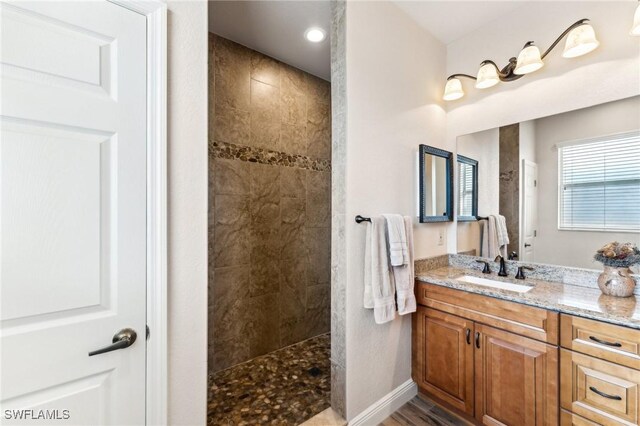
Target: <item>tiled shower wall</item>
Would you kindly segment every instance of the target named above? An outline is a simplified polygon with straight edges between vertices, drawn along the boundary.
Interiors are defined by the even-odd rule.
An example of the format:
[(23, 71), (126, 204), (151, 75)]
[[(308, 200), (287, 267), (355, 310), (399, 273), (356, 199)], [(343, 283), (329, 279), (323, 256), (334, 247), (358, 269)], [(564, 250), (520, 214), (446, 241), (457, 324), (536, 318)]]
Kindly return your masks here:
[(520, 151), (520, 137), (519, 124), (515, 124), (506, 126), (499, 128), (499, 211), (501, 215), (505, 216), (509, 239), (508, 252), (519, 251), (519, 206), (520, 188), (519, 177), (520, 163), (519, 159)]
[(330, 325), (331, 116), (330, 111), (330, 83), (218, 36), (209, 33), (209, 171), (209, 371), (214, 372), (316, 335), (328, 332)]

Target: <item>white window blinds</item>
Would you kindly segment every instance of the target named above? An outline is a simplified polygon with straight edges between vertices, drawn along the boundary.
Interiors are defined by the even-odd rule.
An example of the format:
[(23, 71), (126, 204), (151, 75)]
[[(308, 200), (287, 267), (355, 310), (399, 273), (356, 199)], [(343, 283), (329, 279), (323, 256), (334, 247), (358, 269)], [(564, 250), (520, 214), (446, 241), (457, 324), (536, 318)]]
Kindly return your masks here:
[(464, 163), (458, 163), (459, 171), (459, 211), (458, 216), (472, 216), (473, 213), (474, 172), (474, 168), (472, 165)]
[(562, 145), (559, 148), (559, 228), (612, 231), (640, 231), (640, 131), (633, 132)]

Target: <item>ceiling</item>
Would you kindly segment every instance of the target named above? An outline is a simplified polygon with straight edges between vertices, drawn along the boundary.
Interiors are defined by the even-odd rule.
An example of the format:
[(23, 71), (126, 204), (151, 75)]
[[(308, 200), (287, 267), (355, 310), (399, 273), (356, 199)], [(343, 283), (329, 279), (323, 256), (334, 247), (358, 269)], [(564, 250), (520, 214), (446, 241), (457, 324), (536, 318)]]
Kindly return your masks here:
[[(209, 1), (209, 31), (217, 34), (303, 70), (326, 80), (330, 80), (330, 42), (329, 38), (331, 14), (330, 1)], [(326, 31), (328, 37), (320, 43), (311, 43), (304, 38), (304, 33), (310, 27), (320, 27)]]
[[(322, 27), (329, 35), (331, 14), (329, 1), (300, 0), (296, 1), (273, 1), (269, 0), (247, 1), (242, 0), (228, 1), (209, 0), (209, 30), (224, 37), (275, 58), (326, 80), (330, 80), (330, 42), (329, 37), (320, 43), (310, 43), (304, 37), (305, 30), (313, 26)], [(435, 0), (410, 1), (404, 0), (391, 0), (421, 26), (442, 42), (448, 44), (496, 20), (529, 2), (520, 0), (504, 1), (491, 1), (479, 0), (471, 1)]]
[(393, 2), (403, 10), (421, 26), (446, 45), (461, 38), (478, 29), (523, 6), (528, 2), (515, 0), (511, 1), (486, 1), (482, 0), (470, 1), (410, 1), (394, 0)]

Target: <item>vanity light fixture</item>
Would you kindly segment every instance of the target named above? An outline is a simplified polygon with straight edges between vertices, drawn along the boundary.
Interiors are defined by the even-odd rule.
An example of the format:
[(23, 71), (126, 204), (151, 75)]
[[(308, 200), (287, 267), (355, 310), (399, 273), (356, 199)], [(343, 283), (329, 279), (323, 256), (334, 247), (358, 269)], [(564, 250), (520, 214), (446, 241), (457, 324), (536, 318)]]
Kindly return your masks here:
[(311, 27), (305, 31), (305, 38), (309, 41), (314, 43), (318, 43), (324, 40), (326, 36), (326, 32), (323, 29), (315, 27)]
[(635, 36), (640, 36), (640, 4), (639, 4), (635, 12), (633, 24), (630, 33), (630, 35)]
[[(562, 56), (566, 58), (573, 58), (586, 54), (600, 46), (593, 28), (589, 23), (589, 19), (581, 19), (570, 26), (557, 38), (545, 52), (541, 54), (539, 48), (531, 41), (527, 42), (517, 57), (510, 58), (508, 64), (502, 68), (498, 67), (496, 63), (490, 60), (482, 61), (476, 77), (466, 74), (452, 74), (447, 79), (443, 99), (448, 101), (458, 99), (465, 96), (460, 77), (476, 80), (475, 87), (479, 89), (485, 89), (493, 86), (501, 82), (507, 82), (516, 80), (527, 74), (537, 71), (544, 66), (543, 60), (558, 44), (566, 36), (567, 38)], [(640, 6), (636, 14), (634, 28), (640, 36)]]

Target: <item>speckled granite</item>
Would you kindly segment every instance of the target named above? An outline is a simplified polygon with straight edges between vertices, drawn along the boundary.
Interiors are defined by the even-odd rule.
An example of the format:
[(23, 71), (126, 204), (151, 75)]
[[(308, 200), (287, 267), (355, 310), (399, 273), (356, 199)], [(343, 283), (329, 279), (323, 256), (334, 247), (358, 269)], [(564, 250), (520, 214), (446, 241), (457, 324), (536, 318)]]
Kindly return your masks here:
[[(506, 261), (507, 271), (511, 277), (515, 276), (518, 267), (523, 265), (533, 267), (534, 271), (526, 271), (527, 277), (540, 280), (555, 282), (594, 289), (598, 289), (597, 279), (601, 271), (595, 270), (553, 265), (515, 261)], [(481, 265), (476, 262), (480, 257), (457, 254), (449, 254), (449, 265), (455, 267), (472, 269), (477, 270), (481, 269)], [(499, 268), (498, 262), (490, 261), (492, 271), (497, 272)], [(640, 295), (640, 285), (636, 285), (635, 295)], [(640, 277), (635, 274), (636, 283), (640, 283)]]
[[(618, 298), (602, 295), (599, 289), (565, 284), (537, 278), (530, 277), (524, 280), (515, 280), (513, 276), (514, 270), (510, 268), (510, 277), (500, 277), (494, 273), (488, 276), (481, 273), (477, 264), (473, 261), (473, 268), (454, 266), (447, 266), (416, 274), (416, 279), (420, 281), (515, 302), (560, 312), (640, 329), (640, 307), (636, 302), (636, 296), (625, 298)], [(533, 289), (525, 293), (520, 293), (483, 286), (464, 283), (455, 279), (465, 274), (500, 281), (532, 286)], [(460, 259), (456, 259), (454, 263), (461, 263)]]
[(442, 255), (433, 257), (418, 259), (415, 260), (414, 263), (415, 274), (418, 275), (423, 272), (430, 270), (439, 268), (445, 266), (449, 265), (449, 254)]
[(208, 412), (208, 424), (218, 426), (263, 425), (299, 425), (330, 406), (330, 334), (324, 334), (276, 351), (211, 375), (209, 379)]

